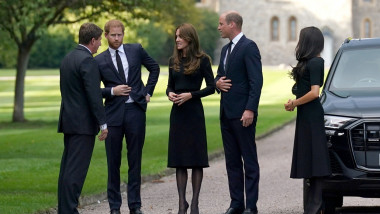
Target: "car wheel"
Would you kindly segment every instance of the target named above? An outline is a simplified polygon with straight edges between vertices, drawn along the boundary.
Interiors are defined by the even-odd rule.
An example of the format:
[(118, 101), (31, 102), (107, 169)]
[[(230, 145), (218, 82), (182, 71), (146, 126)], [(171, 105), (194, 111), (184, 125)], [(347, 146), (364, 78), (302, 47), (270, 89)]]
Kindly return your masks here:
[(329, 195), (325, 195), (327, 196), (323, 196), (324, 208), (324, 213), (327, 214), (334, 214), (336, 208), (342, 207), (343, 203), (343, 196)]

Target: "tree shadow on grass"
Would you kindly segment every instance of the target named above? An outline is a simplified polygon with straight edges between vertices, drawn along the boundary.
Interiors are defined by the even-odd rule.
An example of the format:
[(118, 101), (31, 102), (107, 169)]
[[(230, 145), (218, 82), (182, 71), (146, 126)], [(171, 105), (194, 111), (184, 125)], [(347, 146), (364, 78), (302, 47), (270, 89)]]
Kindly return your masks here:
[(56, 120), (49, 121), (39, 120), (28, 120), (30, 121), (20, 122), (0, 122), (0, 128), (1, 130), (12, 129), (37, 129), (53, 127), (55, 126), (56, 128), (58, 125), (58, 121)]

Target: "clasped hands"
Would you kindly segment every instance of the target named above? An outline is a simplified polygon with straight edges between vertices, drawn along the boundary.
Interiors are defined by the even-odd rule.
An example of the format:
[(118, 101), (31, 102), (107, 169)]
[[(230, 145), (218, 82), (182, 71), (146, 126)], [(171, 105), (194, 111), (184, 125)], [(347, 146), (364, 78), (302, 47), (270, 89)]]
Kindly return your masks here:
[(173, 92), (169, 92), (168, 95), (168, 99), (179, 106), (183, 104), (185, 102), (191, 99), (192, 97), (191, 93), (188, 92), (186, 93), (177, 94)]
[(296, 106), (294, 104), (294, 100), (289, 99), (287, 103), (284, 104), (285, 110), (288, 111), (294, 111), (294, 109)]

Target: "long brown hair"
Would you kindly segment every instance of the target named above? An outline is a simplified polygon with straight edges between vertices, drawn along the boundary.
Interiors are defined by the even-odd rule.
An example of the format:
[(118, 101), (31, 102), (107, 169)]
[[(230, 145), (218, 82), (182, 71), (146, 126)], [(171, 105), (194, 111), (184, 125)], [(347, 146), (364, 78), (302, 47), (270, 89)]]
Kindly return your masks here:
[(322, 33), (318, 28), (311, 26), (312, 27), (308, 27), (301, 29), (300, 34), (299, 41), (296, 47), (295, 52), (296, 58), (298, 62), (296, 66), (294, 67), (290, 73), (291, 77), (297, 82), (302, 75), (306, 67), (307, 61), (312, 58), (318, 56), (322, 51), (324, 47), (324, 38)]
[(195, 29), (191, 24), (187, 23), (183, 23), (176, 28), (174, 36), (175, 45), (174, 46), (173, 54), (171, 57), (173, 64), (171, 68), (178, 72), (180, 69), (180, 65), (181, 61), (184, 56), (184, 49), (179, 50), (177, 49), (176, 38), (176, 33), (179, 29), (179, 36), (183, 39), (188, 42), (188, 46), (186, 48), (186, 56), (187, 60), (183, 64), (184, 70), (184, 74), (191, 74), (195, 72), (200, 66), (201, 58), (206, 55), (200, 48), (200, 45), (198, 35)]

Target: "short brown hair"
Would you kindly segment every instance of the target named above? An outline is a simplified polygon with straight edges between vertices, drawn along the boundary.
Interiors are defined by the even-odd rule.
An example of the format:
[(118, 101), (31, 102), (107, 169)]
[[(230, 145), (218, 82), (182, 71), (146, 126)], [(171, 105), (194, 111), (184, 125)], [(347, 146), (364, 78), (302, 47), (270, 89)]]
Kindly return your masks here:
[(228, 25), (230, 22), (234, 22), (238, 28), (239, 29), (241, 29), (242, 28), (243, 20), (242, 16), (239, 13), (235, 12), (230, 12), (226, 14), (225, 19)]
[(105, 24), (104, 29), (105, 33), (107, 33), (108, 34), (110, 30), (111, 27), (121, 27), (122, 29), (123, 34), (125, 29), (125, 28), (122, 22), (118, 20), (114, 19), (112, 20), (110, 20)]
[(79, 32), (79, 44), (88, 45), (92, 39), (93, 38), (98, 39), (101, 37), (103, 30), (99, 27), (96, 25), (92, 23), (85, 23), (81, 25)]

